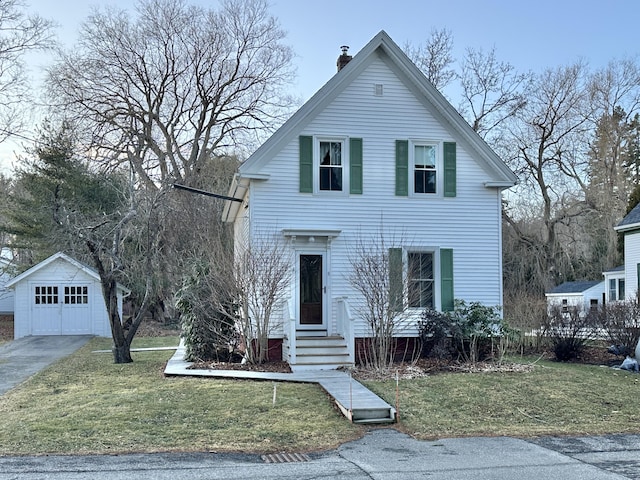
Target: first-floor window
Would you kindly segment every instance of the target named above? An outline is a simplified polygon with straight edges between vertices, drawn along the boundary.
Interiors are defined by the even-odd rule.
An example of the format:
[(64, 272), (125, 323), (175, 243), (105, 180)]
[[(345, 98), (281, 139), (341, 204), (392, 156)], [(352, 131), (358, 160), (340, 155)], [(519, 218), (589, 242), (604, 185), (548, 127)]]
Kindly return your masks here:
[(617, 299), (617, 294), (616, 296), (617, 291), (616, 286), (616, 280), (614, 279), (610, 279), (609, 284), (609, 301), (616, 301)]
[(64, 286), (64, 304), (88, 304), (88, 286)]
[(624, 300), (626, 295), (625, 290), (625, 279), (609, 279), (609, 301)]
[(408, 296), (408, 306), (414, 308), (435, 308), (434, 297), (434, 257), (433, 252), (408, 252), (407, 260)]
[(598, 300), (596, 299), (590, 299), (590, 310), (595, 311), (598, 309)]
[(35, 304), (58, 304), (58, 286), (35, 286)]
[(568, 312), (568, 300), (566, 299), (562, 299), (562, 312), (564, 313)]

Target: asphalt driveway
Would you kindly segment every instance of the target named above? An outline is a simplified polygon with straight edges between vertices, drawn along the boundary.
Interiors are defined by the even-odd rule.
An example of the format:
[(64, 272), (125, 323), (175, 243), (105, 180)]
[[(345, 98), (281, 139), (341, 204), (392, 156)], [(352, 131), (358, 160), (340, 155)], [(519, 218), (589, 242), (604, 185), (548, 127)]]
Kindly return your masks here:
[(44, 368), (76, 351), (90, 340), (91, 336), (29, 336), (12, 341), (0, 346), (0, 395), (5, 393), (31, 376)]

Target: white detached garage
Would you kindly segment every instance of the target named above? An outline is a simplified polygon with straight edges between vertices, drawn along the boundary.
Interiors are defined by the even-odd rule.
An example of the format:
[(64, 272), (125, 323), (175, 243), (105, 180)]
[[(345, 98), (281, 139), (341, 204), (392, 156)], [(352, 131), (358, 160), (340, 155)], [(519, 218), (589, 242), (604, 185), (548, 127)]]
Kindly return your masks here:
[[(5, 286), (15, 290), (14, 326), (14, 338), (19, 338), (31, 335), (92, 335), (110, 337), (111, 331), (98, 273), (93, 269), (61, 252), (60, 251), (14, 278)], [(121, 318), (123, 297), (127, 289), (118, 285), (118, 306)]]

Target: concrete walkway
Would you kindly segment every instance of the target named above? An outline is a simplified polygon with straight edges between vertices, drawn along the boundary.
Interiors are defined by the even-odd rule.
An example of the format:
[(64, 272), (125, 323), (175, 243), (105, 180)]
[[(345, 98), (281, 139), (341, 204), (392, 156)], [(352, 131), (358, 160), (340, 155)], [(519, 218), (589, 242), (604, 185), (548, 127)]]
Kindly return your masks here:
[(86, 344), (93, 337), (89, 336), (28, 336), (7, 343), (0, 346), (0, 396), (18, 385), (37, 372), (74, 352)]
[(192, 363), (185, 361), (185, 347), (181, 344), (166, 365), (165, 375), (247, 379), (310, 383), (318, 383), (334, 400), (345, 416), (356, 423), (390, 423), (395, 421), (395, 409), (344, 371), (332, 370), (320, 370), (300, 371), (292, 373), (260, 372), (237, 370), (225, 370), (191, 369)]

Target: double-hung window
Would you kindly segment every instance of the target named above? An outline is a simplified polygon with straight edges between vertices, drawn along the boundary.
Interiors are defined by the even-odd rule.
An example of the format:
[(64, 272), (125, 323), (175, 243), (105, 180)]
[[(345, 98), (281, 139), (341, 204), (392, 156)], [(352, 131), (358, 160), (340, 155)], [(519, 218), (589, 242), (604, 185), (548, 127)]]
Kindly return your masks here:
[(457, 166), (457, 151), (455, 142), (442, 142), (411, 140), (395, 140), (395, 196), (408, 196), (412, 195), (425, 198), (433, 196), (444, 197), (457, 197), (457, 191)]
[(625, 279), (609, 279), (609, 301), (624, 300), (626, 295), (625, 290)]
[(435, 309), (434, 294), (434, 257), (433, 252), (407, 252), (408, 306), (411, 308), (426, 308)]
[(453, 250), (448, 248), (430, 248), (406, 250), (398, 247), (389, 249), (389, 297), (390, 305), (393, 311), (401, 311), (405, 308), (418, 309), (438, 309), (444, 311), (451, 311), (454, 307), (453, 260)]
[(299, 193), (326, 194), (363, 194), (363, 139), (354, 137), (299, 136)]
[(343, 141), (319, 141), (319, 191), (342, 191), (344, 181), (343, 145)]
[(415, 144), (413, 150), (414, 193), (423, 194), (433, 194), (437, 193), (437, 181), (438, 177), (437, 170), (437, 149), (436, 145), (425, 145)]

